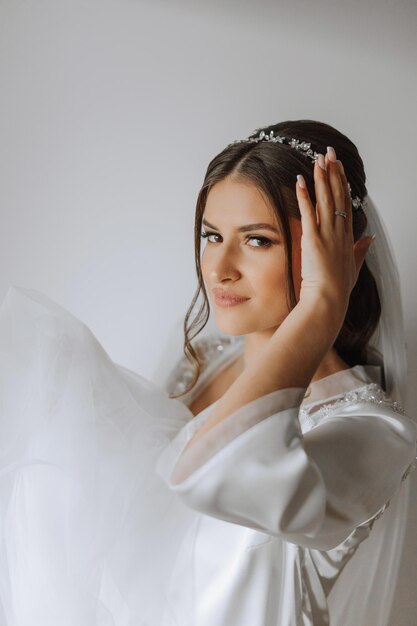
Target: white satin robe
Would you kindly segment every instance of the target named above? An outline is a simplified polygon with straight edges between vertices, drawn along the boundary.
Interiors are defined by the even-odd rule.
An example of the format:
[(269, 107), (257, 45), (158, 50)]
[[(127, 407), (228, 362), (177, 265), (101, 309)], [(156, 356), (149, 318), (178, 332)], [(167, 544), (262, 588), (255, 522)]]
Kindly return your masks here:
[[(10, 287), (0, 308), (0, 626), (319, 626), (330, 622), (331, 626), (386, 626), (386, 603), (395, 582), (393, 563), (400, 547), (405, 516), (402, 504), (409, 480), (400, 481), (411, 467), (415, 452), (416, 427), (367, 377), (376, 370), (356, 367), (315, 382), (304, 401), (304, 388), (283, 389), (256, 400), (226, 419), (188, 455), (180, 454), (193, 432), (209, 413), (210, 408), (194, 417), (186, 405), (193, 394), (183, 397), (183, 402), (169, 398), (160, 374), (155, 385), (135, 372), (113, 362), (87, 326), (41, 292)], [(201, 343), (206, 361), (196, 392), (238, 353), (239, 342), (213, 337)], [(166, 387), (181, 388), (190, 373), (181, 361), (173, 370)], [(317, 402), (336, 398), (341, 403), (315, 411)], [(170, 484), (175, 466), (188, 476), (176, 484)], [(173, 349), (170, 355), (177, 358), (181, 351)], [(373, 525), (389, 500), (390, 505)]]
[[(170, 612), (162, 626), (314, 626), (355, 624), (359, 626), (378, 626), (367, 621), (366, 612), (355, 616), (354, 607), (342, 609), (337, 584), (340, 574), (350, 559), (349, 581), (360, 579), (360, 569), (355, 572), (355, 557), (359, 568), (370, 558), (365, 554), (361, 561), (355, 556), (360, 545), (372, 531), (372, 527), (391, 501), (391, 509), (416, 456), (416, 427), (397, 404), (386, 398), (379, 384), (380, 367), (359, 365), (313, 382), (308, 388), (288, 388), (271, 393), (250, 403), (225, 419), (183, 455), (186, 444), (211, 412), (215, 402), (185, 424), (159, 459), (159, 471), (169, 487), (187, 506), (201, 513), (180, 549), (171, 580), (169, 595)], [(214, 375), (237, 357), (244, 344), (240, 341), (229, 341), (214, 336), (202, 340), (207, 359), (197, 386), (181, 399), (188, 405)], [(189, 377), (184, 357), (172, 372), (166, 386), (169, 391), (181, 390)], [(369, 545), (371, 560), (381, 547)], [(369, 576), (377, 575), (377, 561), (374, 568), (370, 565)], [(379, 624), (385, 624), (389, 616), (381, 615)]]

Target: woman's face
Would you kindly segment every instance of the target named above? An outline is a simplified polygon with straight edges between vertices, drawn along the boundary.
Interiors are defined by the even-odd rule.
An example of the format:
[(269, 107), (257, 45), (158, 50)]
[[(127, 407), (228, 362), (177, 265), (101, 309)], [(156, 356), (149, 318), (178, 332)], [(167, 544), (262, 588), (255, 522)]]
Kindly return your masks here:
[[(203, 238), (201, 264), (203, 277), (219, 330), (231, 335), (243, 335), (256, 332), (273, 333), (289, 313), (286, 300), (285, 250), (283, 238), (271, 208), (257, 187), (249, 181), (240, 183), (227, 178), (213, 186), (208, 195), (202, 225), (202, 234), (211, 233), (207, 238)], [(290, 217), (292, 244), (293, 277), (297, 301), (299, 296), (301, 281), (301, 256), (300, 251), (301, 221)], [(218, 288), (230, 294), (249, 298), (242, 303), (232, 306), (222, 306), (216, 302), (213, 290)], [(246, 228), (251, 224), (260, 224), (264, 226)]]

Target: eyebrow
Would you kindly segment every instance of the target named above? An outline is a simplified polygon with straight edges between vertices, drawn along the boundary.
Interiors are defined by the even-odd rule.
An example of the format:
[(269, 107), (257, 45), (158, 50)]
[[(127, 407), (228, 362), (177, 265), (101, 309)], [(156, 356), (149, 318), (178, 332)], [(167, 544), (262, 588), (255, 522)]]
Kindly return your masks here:
[[(239, 232), (245, 232), (262, 229), (269, 230), (279, 235), (279, 230), (272, 225), (267, 223), (253, 223), (255, 224), (250, 224), (242, 226), (236, 229)], [(216, 230), (220, 230), (216, 226), (212, 224), (203, 218), (202, 223), (207, 226)]]

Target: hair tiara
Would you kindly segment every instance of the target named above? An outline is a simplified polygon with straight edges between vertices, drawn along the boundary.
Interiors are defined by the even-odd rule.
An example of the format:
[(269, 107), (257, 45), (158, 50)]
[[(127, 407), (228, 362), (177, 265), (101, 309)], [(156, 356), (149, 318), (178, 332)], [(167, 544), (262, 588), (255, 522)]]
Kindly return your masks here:
[[(289, 139), (285, 136), (275, 135), (273, 129), (268, 133), (263, 130), (256, 129), (246, 138), (233, 141), (226, 147), (240, 143), (256, 143), (262, 141), (267, 141), (277, 143), (286, 144), (295, 149), (305, 156), (309, 158), (314, 162), (316, 161), (319, 153), (311, 149), (311, 143), (294, 139), (295, 138)], [(354, 211), (365, 208), (367, 204), (366, 200), (362, 200), (358, 195), (353, 198), (351, 196), (352, 206), (352, 211)], [(348, 182), (349, 193), (351, 194), (351, 184)]]

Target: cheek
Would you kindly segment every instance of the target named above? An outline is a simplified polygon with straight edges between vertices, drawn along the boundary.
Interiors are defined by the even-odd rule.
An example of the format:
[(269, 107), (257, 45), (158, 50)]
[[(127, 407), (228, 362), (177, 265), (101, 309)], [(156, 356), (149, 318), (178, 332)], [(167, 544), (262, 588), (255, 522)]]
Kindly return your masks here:
[(263, 300), (269, 301), (274, 300), (281, 300), (285, 289), (286, 279), (283, 263), (281, 263), (265, 269), (253, 277), (253, 284), (258, 295), (263, 294)]
[(200, 259), (200, 265), (203, 278), (204, 282), (208, 283), (210, 281), (211, 275), (210, 277), (211, 270), (210, 263), (207, 256), (206, 252), (204, 251), (201, 256)]
[(285, 255), (283, 250), (280, 246), (276, 254), (267, 257), (263, 257), (262, 261), (255, 265), (248, 271), (247, 275), (252, 287), (255, 299), (254, 303), (271, 311), (280, 311), (285, 301), (286, 287)]

